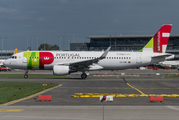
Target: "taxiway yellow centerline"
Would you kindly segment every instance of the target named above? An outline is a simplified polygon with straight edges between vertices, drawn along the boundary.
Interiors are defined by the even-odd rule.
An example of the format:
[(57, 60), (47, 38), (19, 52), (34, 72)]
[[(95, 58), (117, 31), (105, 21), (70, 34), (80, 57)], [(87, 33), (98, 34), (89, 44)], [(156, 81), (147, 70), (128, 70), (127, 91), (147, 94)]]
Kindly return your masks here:
[(141, 76), (137, 74), (135, 75), (93, 75), (93, 77), (107, 77), (118, 76), (116, 77), (121, 76), (138, 76), (136, 77)]
[(143, 92), (129, 84), (128, 82), (127, 84), (128, 86), (138, 91), (139, 93), (144, 94)]
[(46, 92), (59, 87), (63, 85), (62, 84), (58, 84), (60, 85), (47, 89), (32, 95), (22, 98), (15, 100), (2, 104), (0, 104), (0, 106), (6, 106), (14, 104), (18, 102), (26, 100), (34, 97), (42, 94)]
[[(145, 95), (143, 92), (136, 88), (131, 85), (123, 78), (123, 79), (129, 87), (130, 87), (136, 90), (143, 95)], [(118, 76), (118, 78), (119, 78), (119, 77)]]
[(0, 109), (0, 112), (19, 112), (25, 110), (23, 109)]

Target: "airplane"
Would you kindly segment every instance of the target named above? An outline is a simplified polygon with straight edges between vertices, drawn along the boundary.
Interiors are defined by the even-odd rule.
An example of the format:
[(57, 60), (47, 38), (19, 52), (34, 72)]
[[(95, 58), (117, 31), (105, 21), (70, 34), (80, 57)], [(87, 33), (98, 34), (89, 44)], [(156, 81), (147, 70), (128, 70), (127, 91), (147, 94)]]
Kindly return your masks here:
[(170, 67), (179, 69), (179, 60), (172, 60), (168, 61), (164, 61), (157, 63), (160, 65), (164, 67)]
[[(3, 61), (4, 63), (5, 59), (0, 59), (0, 66), (4, 66)], [(14, 52), (14, 54), (16, 54), (18, 50), (17, 47)]]
[(15, 55), (18, 51), (17, 47), (14, 52)]
[(86, 75), (85, 71), (98, 70), (119, 70), (138, 67), (147, 65), (160, 62), (160, 61), (164, 61), (166, 57), (173, 55), (174, 54), (166, 53), (165, 54), (167, 46), (170, 33), (172, 26), (171, 24), (164, 24), (158, 31), (142, 49), (134, 52), (134, 51), (128, 52), (130, 51), (110, 51), (110, 46), (104, 51), (30, 51), (20, 52), (13, 55), (8, 59), (4, 61), (4, 65), (13, 69), (26, 69), (25, 73), (24, 78), (28, 78), (28, 70), (53, 70), (53, 74), (56, 75), (67, 75), (74, 72), (78, 72), (78, 71), (82, 72), (81, 77), (83, 79), (87, 78), (87, 73)]

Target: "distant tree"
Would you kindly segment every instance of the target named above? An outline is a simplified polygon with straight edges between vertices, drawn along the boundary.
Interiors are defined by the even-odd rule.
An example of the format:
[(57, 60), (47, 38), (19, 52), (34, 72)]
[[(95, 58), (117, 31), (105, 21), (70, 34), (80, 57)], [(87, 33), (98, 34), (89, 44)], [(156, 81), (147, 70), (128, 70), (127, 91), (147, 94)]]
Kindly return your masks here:
[(59, 46), (55, 44), (54, 46), (51, 46), (51, 50), (59, 50)]
[(59, 50), (59, 46), (57, 45), (51, 45), (44, 43), (46, 44), (41, 44), (38, 49), (39, 50)]

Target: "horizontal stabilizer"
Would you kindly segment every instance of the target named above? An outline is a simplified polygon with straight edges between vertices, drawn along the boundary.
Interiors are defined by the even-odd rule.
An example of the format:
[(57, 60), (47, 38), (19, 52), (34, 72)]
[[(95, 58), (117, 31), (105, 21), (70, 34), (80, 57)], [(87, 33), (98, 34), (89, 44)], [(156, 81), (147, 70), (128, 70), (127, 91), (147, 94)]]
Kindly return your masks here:
[(151, 57), (154, 58), (160, 58), (172, 56), (174, 55), (169, 53), (168, 54), (166, 53), (164, 54), (159, 55)]

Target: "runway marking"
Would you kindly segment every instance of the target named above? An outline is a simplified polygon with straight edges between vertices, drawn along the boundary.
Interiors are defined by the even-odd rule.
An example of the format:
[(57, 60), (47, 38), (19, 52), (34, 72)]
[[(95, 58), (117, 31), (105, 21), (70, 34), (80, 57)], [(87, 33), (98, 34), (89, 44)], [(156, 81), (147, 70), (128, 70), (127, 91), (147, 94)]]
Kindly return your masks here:
[(118, 76), (116, 77), (123, 76), (136, 76), (137, 77), (141, 75), (136, 74), (134, 75), (93, 75), (93, 77), (109, 77), (116, 76), (114, 77)]
[(74, 93), (74, 95), (71, 95), (71, 97), (84, 98), (94, 97), (98, 97), (106, 95), (106, 96), (121, 97), (146, 97), (155, 96), (170, 97), (179, 97), (179, 94), (113, 94), (103, 93), (105, 94), (97, 93)]
[[(121, 88), (123, 87), (83, 87), (85, 89), (132, 89), (128, 87)], [(168, 89), (179, 89), (179, 88), (137, 88), (140, 89), (161, 89), (159, 90)], [(82, 87), (60, 87), (60, 89), (81, 89)]]
[(25, 110), (23, 109), (0, 109), (0, 112), (19, 112)]
[(42, 91), (29, 96), (15, 100), (2, 104), (0, 104), (0, 106), (6, 106), (14, 104), (18, 102), (26, 100), (34, 97), (42, 94), (46, 92), (59, 87), (63, 85), (62, 84), (58, 84), (60, 85), (47, 89), (46, 89)]

